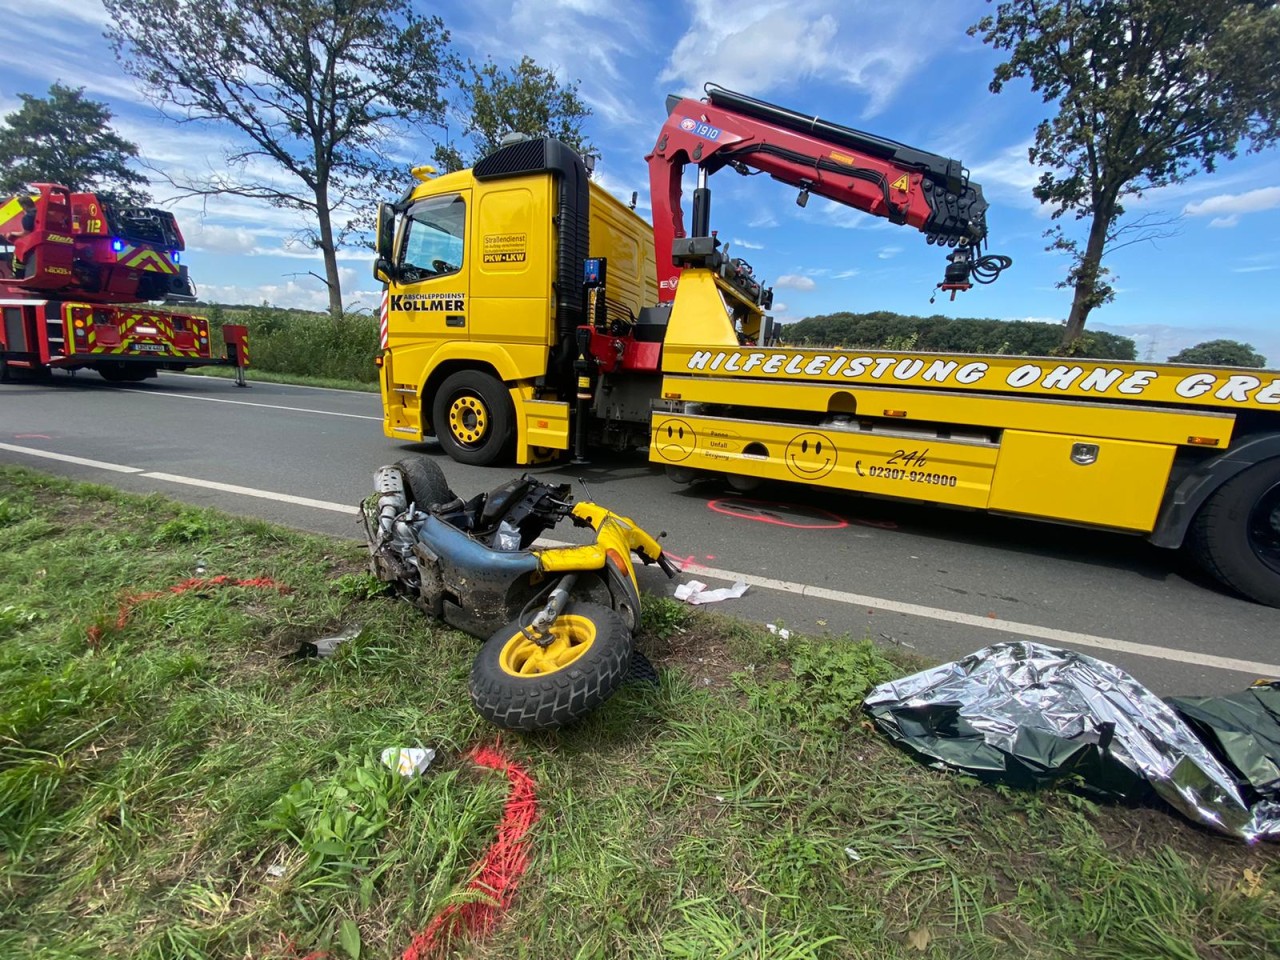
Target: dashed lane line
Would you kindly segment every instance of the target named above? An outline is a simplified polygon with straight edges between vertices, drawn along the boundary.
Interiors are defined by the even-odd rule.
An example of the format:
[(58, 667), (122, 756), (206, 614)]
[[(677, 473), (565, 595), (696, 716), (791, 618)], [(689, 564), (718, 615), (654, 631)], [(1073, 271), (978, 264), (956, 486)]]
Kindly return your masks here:
[[(1086, 647), (1260, 676), (1280, 677), (1280, 664), (1272, 664), (1134, 642), (916, 604), (721, 569), (698, 566), (687, 573), (731, 582), (740, 581), (759, 588), (999, 632), (1044, 640), (1068, 646)], [(352, 505), (310, 498), (115, 464), (0, 442), (1, 450), (127, 474), (139, 474), (145, 478), (355, 516), (360, 510)], [(557, 540), (539, 539), (539, 546), (564, 546), (569, 544)]]

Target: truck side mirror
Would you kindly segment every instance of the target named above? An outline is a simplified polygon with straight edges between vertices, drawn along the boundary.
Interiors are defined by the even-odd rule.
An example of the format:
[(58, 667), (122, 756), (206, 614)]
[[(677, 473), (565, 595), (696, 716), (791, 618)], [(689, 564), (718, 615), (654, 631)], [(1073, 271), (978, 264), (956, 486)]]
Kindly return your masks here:
[(379, 203), (377, 211), (375, 251), (378, 260), (390, 262), (393, 258), (393, 249), (396, 210), (393, 205), (388, 203)]
[(395, 271), (393, 265), (390, 261), (380, 257), (375, 262), (373, 270), (374, 278), (379, 282), (385, 284), (390, 283)]

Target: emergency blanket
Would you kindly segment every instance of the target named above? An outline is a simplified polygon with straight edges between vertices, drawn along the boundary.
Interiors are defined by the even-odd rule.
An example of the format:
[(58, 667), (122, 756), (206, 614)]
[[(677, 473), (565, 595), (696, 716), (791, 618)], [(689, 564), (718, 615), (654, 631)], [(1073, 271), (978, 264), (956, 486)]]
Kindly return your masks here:
[[(1241, 778), (1230, 770), (1171, 707), (1119, 668), (1079, 653), (1025, 641), (995, 644), (954, 662), (878, 686), (867, 696), (864, 707), (881, 729), (897, 743), (936, 765), (960, 770), (983, 779), (1031, 787), (1074, 776), (1089, 790), (1110, 798), (1143, 799), (1153, 792), (1188, 818), (1222, 833), (1252, 842), (1262, 837), (1280, 838), (1280, 784), (1272, 780), (1269, 793), (1252, 787), (1246, 800)], [(1244, 717), (1237, 713), (1227, 738), (1236, 750), (1242, 748)]]

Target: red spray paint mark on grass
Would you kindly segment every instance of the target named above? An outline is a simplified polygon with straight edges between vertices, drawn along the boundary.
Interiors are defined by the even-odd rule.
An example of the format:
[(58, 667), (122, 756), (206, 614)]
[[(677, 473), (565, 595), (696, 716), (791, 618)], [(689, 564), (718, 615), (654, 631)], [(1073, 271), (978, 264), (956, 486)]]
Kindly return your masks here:
[(475, 875), (466, 888), (468, 893), (477, 894), (477, 900), (449, 903), (412, 942), (402, 955), (402, 960), (423, 960), (443, 954), (455, 937), (479, 938), (488, 934), (507, 910), (514, 897), (518, 883), (527, 866), (529, 853), (526, 835), (539, 817), (535, 783), (523, 767), (507, 758), (496, 748), (482, 746), (473, 751), (472, 758), (478, 765), (506, 773), (510, 788), (495, 839), (482, 858)]
[[(190, 591), (226, 587), (244, 587), (272, 589), (284, 594), (290, 592), (291, 588), (266, 577), (242, 579), (221, 575), (210, 578), (194, 578), (184, 581), (165, 590), (126, 594), (122, 601), (113, 625), (116, 630), (122, 630), (127, 624), (135, 608), (141, 603), (167, 595), (179, 595)], [(104, 631), (100, 625), (94, 625), (87, 630), (88, 643), (95, 648), (100, 644)]]

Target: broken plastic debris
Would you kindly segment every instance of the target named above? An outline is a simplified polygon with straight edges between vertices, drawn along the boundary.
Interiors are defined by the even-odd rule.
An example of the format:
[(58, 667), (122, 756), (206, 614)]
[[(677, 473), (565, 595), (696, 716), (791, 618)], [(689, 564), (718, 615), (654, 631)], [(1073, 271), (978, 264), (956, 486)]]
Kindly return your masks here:
[(769, 632), (776, 635), (785, 640), (790, 638), (791, 632), (786, 628), (780, 628), (772, 623), (766, 623), (766, 627)]
[(281, 878), (285, 876), (286, 872), (286, 868), (280, 864), (272, 864), (266, 868), (266, 874), (274, 878)]
[(294, 653), (294, 657), (303, 658), (312, 657), (327, 658), (333, 655), (341, 644), (357, 637), (361, 632), (363, 626), (356, 624), (335, 635), (311, 641), (304, 641)]
[(384, 750), (381, 755), (381, 760), (384, 765), (405, 777), (413, 777), (422, 774), (430, 765), (436, 755), (434, 749), (424, 748), (391, 747)]
[(708, 589), (706, 584), (696, 580), (692, 580), (687, 583), (678, 585), (675, 590), (674, 595), (676, 599), (695, 605), (717, 602), (741, 597), (747, 591), (747, 584), (742, 581), (735, 582), (731, 587), (712, 589)]
[(852, 847), (845, 847), (844, 850), (845, 853), (851, 861), (856, 862), (860, 861), (862, 858), (861, 854)]

